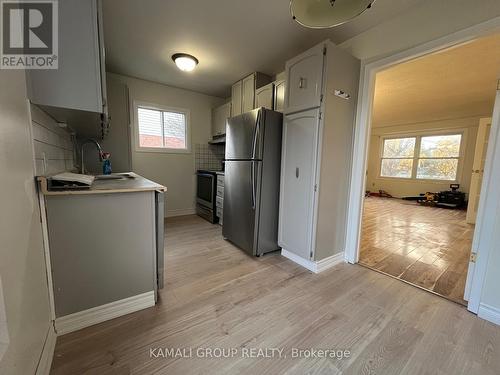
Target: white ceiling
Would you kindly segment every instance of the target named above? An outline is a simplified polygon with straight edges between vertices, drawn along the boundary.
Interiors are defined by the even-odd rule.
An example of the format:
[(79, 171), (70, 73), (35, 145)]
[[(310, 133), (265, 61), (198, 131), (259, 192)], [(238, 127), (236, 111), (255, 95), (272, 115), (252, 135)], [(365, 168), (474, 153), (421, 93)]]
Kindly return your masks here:
[(424, 122), (442, 119), (462, 118), (480, 116), (491, 116), (493, 108), (497, 83), (497, 77), (500, 77), (500, 33), (465, 44), (448, 49), (397, 65), (377, 74), (372, 118), (373, 126), (378, 127)]
[[(307, 29), (292, 21), (289, 10), (289, 0), (103, 0), (105, 42), (107, 67), (110, 71), (222, 97), (229, 96), (231, 84), (251, 72), (258, 71), (271, 75), (282, 71), (286, 60), (326, 38), (339, 43), (403, 12), (409, 11), (425, 0), (377, 0), (372, 8), (351, 22), (333, 29), (321, 30)], [(200, 63), (193, 73), (180, 72), (171, 60), (171, 55), (177, 52), (190, 53), (199, 59)]]

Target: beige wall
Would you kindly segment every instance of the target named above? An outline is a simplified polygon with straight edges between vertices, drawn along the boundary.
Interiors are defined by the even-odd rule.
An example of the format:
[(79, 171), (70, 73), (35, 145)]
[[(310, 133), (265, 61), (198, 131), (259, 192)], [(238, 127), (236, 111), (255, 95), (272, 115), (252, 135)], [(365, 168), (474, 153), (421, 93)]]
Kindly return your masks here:
[[(92, 137), (98, 140), (104, 152), (108, 152), (112, 155), (110, 159), (113, 172), (118, 173), (131, 171), (130, 133), (129, 106), (128, 102), (129, 98), (128, 88), (124, 82), (120, 80), (120, 76), (110, 73), (106, 73), (107, 95), (107, 99), (110, 121), (109, 131), (104, 140), (100, 139), (100, 136), (97, 131)], [(102, 174), (102, 162), (98, 159), (97, 151), (94, 145), (90, 144), (85, 146), (84, 161), (86, 170), (94, 174)], [(77, 130), (78, 148), (78, 153), (77, 158), (79, 166), (81, 143), (88, 138), (89, 134), (81, 135)], [(70, 126), (74, 125), (70, 123)]]
[[(166, 212), (168, 216), (194, 213), (195, 205), (196, 178), (195, 174), (194, 145), (198, 143), (207, 143), (211, 137), (211, 128), (212, 108), (224, 103), (224, 99), (134, 78), (113, 74), (109, 74), (112, 79), (110, 83), (118, 81), (124, 83), (128, 86), (130, 101), (131, 118), (134, 123), (133, 101), (141, 101), (164, 106), (188, 109), (190, 113), (191, 143), (191, 153), (178, 154), (160, 153), (137, 152), (132, 144), (131, 150), (133, 171), (147, 178), (167, 186)], [(133, 139), (133, 127), (131, 135)]]
[(39, 210), (35, 191), (33, 153), (25, 85), (25, 76), (23, 71), (12, 71), (0, 70), (0, 81), (4, 89), (0, 90), (0, 173), (2, 180), (0, 187), (0, 236), (1, 240), (0, 253), (0, 275), (4, 301), (8, 333), (8, 347), (0, 363), (0, 374), (34, 374), (50, 324), (50, 316)]
[(461, 185), (460, 190), (468, 193), (469, 189), (474, 152), (478, 126), (479, 122), (479, 117), (473, 117), (471, 118), (444, 120), (414, 124), (410, 124), (394, 126), (373, 128), (371, 133), (369, 150), (366, 189), (375, 192), (381, 189), (396, 197), (400, 197), (412, 195), (417, 195), (428, 191), (432, 192), (445, 190), (449, 190), (449, 182), (428, 182), (413, 180), (383, 178), (379, 177), (381, 147), (382, 145), (381, 139), (386, 136), (408, 135), (415, 134), (422, 132), (451, 131), (464, 132), (461, 166), (458, 177), (458, 183)]

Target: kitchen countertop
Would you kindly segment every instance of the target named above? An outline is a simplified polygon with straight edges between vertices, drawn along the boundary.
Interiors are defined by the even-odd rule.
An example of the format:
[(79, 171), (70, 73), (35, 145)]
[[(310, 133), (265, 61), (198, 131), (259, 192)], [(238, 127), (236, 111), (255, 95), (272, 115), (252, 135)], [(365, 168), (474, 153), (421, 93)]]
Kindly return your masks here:
[(75, 190), (67, 190), (49, 191), (47, 188), (47, 177), (37, 177), (42, 194), (50, 196), (57, 195), (74, 195), (97, 194), (123, 193), (130, 192), (153, 191), (159, 191), (166, 192), (167, 188), (164, 186), (143, 177), (132, 172), (127, 173), (135, 178), (128, 178), (117, 180), (95, 180), (89, 189)]

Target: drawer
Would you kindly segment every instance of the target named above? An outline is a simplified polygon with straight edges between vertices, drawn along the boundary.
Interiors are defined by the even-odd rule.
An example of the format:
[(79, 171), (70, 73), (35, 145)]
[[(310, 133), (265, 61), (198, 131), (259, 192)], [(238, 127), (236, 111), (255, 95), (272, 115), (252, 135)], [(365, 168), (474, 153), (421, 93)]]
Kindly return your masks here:
[(217, 196), (216, 199), (216, 207), (218, 208), (222, 208), (223, 206), (223, 198), (219, 196)]
[(224, 186), (221, 186), (217, 185), (217, 195), (218, 197), (222, 197), (223, 199), (224, 195)]
[(217, 186), (220, 186), (224, 187), (224, 175), (219, 175), (218, 173), (217, 178)]

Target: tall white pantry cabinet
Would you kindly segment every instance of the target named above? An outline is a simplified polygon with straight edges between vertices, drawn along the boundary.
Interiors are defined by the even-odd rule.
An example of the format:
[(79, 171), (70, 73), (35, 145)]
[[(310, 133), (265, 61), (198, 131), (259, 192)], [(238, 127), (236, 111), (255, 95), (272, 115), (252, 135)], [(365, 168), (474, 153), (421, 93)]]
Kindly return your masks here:
[(321, 261), (326, 262), (330, 259), (342, 259), (345, 245), (347, 212), (355, 114), (360, 67), (360, 61), (329, 41), (325, 41), (290, 60), (286, 64), (286, 86), (283, 134), (279, 225), (279, 243), (282, 248), (282, 254), (306, 266), (311, 265), (313, 269)]

